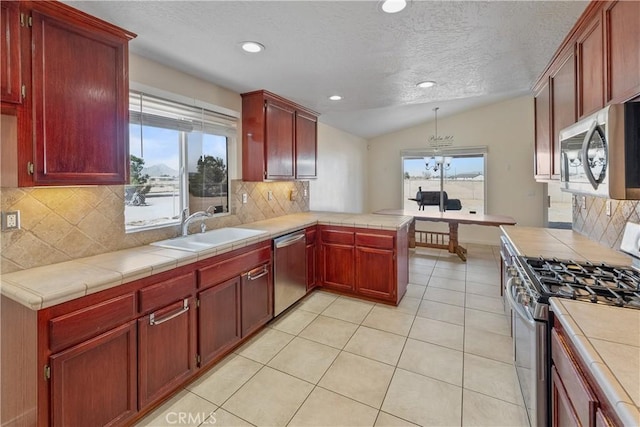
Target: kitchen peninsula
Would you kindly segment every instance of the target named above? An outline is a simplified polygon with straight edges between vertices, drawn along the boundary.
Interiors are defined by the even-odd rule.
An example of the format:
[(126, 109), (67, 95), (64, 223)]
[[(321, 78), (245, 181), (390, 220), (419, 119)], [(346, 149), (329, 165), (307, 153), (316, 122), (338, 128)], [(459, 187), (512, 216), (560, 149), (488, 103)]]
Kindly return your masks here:
[[(144, 246), (2, 275), (3, 418), (19, 420), (31, 425), (77, 425), (81, 422), (97, 425), (126, 423), (147, 413), (185, 383), (200, 375), (257, 331), (273, 317), (273, 296), (271, 239), (296, 230), (305, 230), (308, 236), (320, 235), (307, 248), (309, 268), (313, 270), (307, 289), (318, 286), (360, 297), (397, 304), (405, 293), (408, 279), (407, 234), (411, 217), (308, 212), (283, 216), (247, 224), (242, 227), (265, 231), (260, 236), (197, 252)], [(370, 272), (377, 274), (388, 289), (380, 288)], [(252, 272), (259, 269), (267, 273), (252, 278)], [(333, 265), (338, 256), (342, 259), (338, 268)], [(155, 348), (165, 348), (164, 352), (148, 351)], [(104, 372), (112, 373), (105, 380)]]

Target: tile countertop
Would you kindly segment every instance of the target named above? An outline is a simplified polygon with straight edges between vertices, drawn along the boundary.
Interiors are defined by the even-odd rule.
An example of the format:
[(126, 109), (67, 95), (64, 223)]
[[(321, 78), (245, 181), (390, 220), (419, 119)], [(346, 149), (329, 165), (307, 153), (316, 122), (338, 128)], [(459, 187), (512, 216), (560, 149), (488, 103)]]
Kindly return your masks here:
[(502, 233), (511, 243), (518, 255), (533, 257), (552, 257), (577, 261), (589, 261), (595, 263), (604, 263), (627, 266), (631, 265), (631, 258), (623, 253), (609, 248), (584, 236), (572, 230), (516, 226), (501, 226)]
[(262, 230), (267, 234), (198, 252), (190, 252), (147, 245), (35, 268), (5, 274), (0, 277), (1, 294), (34, 310), (42, 309), (165, 271), (266, 240), (316, 224), (328, 225), (351, 226), (376, 229), (396, 230), (411, 222), (412, 217), (368, 214), (351, 214), (311, 212), (288, 215), (241, 225), (238, 227)]
[(589, 368), (608, 400), (609, 404), (616, 412), (624, 426), (640, 426), (640, 310), (621, 308), (563, 299), (550, 298), (551, 309), (571, 340), (579, 355)]

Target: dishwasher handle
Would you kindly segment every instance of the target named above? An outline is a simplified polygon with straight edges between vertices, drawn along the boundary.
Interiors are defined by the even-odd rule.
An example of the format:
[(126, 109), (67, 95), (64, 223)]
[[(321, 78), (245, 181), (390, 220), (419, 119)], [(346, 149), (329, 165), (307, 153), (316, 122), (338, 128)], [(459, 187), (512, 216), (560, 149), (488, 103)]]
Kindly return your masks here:
[(301, 240), (305, 239), (305, 235), (306, 234), (302, 233), (300, 234), (292, 235), (291, 237), (281, 240), (276, 241), (275, 244), (275, 248), (278, 249), (286, 247), (292, 245)]

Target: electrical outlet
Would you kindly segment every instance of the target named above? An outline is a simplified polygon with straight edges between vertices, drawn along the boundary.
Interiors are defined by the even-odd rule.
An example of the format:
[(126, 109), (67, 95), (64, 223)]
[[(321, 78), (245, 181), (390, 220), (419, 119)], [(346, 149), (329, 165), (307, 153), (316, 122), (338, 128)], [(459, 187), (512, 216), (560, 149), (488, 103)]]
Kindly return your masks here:
[(606, 214), (607, 216), (611, 216), (611, 209), (612, 205), (611, 204), (611, 200), (607, 200), (605, 205), (606, 207)]
[(1, 225), (2, 231), (20, 230), (20, 211), (9, 211), (7, 212), (2, 212), (1, 220), (2, 224)]
[(248, 202), (248, 197), (247, 193), (243, 193), (242, 196), (242, 203), (245, 204)]
[(272, 191), (268, 191), (268, 199), (270, 202), (273, 198), (273, 193)]
[(303, 196), (304, 198), (308, 197), (308, 191), (306, 187), (303, 190)]
[(582, 196), (581, 201), (581, 205), (583, 210), (586, 210), (586, 196)]

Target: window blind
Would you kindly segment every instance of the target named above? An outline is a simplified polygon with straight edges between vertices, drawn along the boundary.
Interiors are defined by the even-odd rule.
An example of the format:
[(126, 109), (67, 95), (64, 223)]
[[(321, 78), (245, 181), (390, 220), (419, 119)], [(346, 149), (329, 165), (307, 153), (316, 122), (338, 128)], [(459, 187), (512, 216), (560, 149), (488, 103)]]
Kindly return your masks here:
[(237, 118), (208, 110), (200, 107), (187, 105), (140, 92), (130, 91), (129, 98), (129, 114), (131, 123), (188, 132), (203, 132), (235, 138), (237, 130)]

